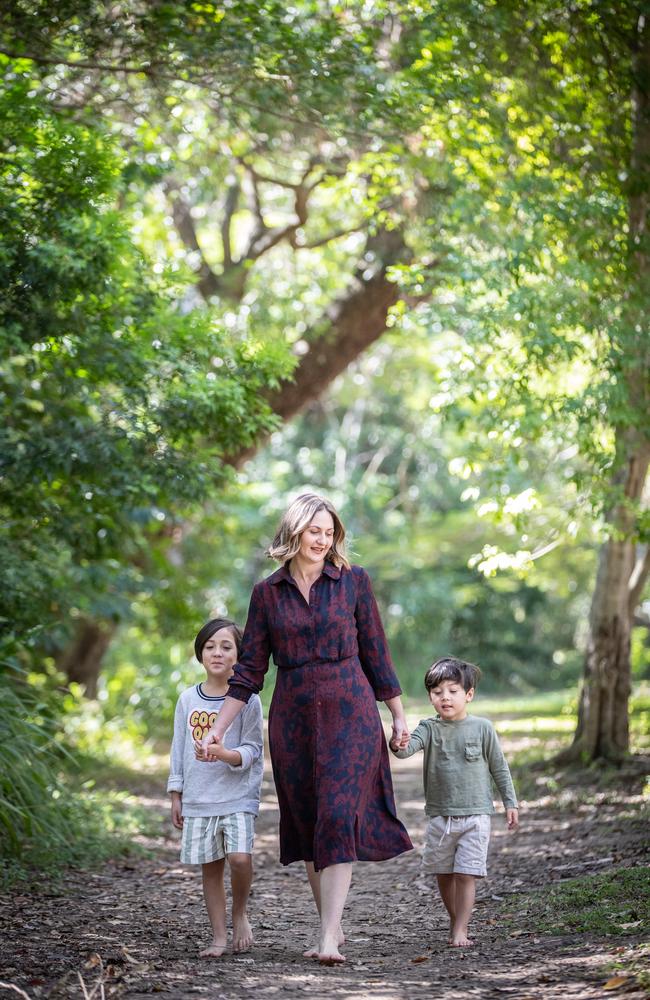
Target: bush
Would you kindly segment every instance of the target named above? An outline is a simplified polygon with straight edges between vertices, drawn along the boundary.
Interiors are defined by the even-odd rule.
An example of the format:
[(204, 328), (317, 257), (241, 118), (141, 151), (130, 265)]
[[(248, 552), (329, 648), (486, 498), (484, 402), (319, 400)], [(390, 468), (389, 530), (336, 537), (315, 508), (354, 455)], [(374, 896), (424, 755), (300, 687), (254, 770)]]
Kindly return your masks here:
[(74, 786), (79, 764), (76, 754), (59, 739), (61, 728), (62, 696), (43, 685), (40, 689), (30, 685), (24, 675), (14, 670), (0, 677), (0, 696), (3, 706), (0, 726), (0, 879), (6, 884), (27, 873), (33, 866), (51, 873), (67, 866), (84, 867), (107, 857), (133, 850), (132, 836), (140, 829), (140, 815), (133, 810), (123, 808), (127, 795), (96, 793), (83, 786), (78, 791)]

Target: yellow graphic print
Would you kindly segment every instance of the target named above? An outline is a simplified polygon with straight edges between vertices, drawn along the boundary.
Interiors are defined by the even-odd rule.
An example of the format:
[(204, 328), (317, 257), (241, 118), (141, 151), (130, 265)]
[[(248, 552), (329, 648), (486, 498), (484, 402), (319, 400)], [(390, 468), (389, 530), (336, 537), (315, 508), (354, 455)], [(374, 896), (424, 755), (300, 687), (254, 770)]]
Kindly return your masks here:
[(201, 740), (215, 723), (218, 712), (208, 712), (195, 709), (191, 714), (189, 718), (189, 725), (192, 732), (193, 739), (197, 740)]

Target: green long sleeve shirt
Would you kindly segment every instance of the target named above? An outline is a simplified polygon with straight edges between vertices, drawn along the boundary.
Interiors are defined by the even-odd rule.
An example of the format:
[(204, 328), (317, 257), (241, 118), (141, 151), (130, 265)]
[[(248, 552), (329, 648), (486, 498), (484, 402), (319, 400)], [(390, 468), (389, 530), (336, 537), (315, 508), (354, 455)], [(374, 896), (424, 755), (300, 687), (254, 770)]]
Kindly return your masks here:
[(412, 734), (407, 748), (395, 752), (398, 757), (407, 758), (420, 751), (424, 752), (423, 775), (425, 798), (425, 813), (430, 816), (456, 816), (490, 814), (495, 813), (491, 783), (492, 777), (506, 808), (517, 808), (517, 800), (509, 768), (502, 751), (494, 728), (489, 720), (469, 715), (461, 721), (445, 721), (438, 717), (421, 720)]

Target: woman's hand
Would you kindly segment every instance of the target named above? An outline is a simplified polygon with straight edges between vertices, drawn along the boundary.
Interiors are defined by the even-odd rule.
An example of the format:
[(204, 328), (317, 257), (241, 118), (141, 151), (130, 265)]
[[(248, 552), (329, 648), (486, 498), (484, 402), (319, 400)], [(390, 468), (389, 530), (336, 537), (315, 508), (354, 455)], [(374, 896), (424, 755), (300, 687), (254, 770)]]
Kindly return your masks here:
[(393, 717), (392, 732), (390, 744), (393, 749), (405, 749), (408, 745), (410, 737), (410, 733), (408, 727), (405, 717), (403, 715)]
[(385, 701), (385, 703), (392, 715), (392, 734), (389, 742), (392, 749), (396, 750), (401, 749), (405, 749), (408, 745), (410, 734), (403, 707), (400, 696)]
[(215, 758), (209, 755), (207, 749), (212, 744), (216, 744), (217, 746), (221, 744), (221, 739), (217, 734), (215, 730), (211, 729), (200, 741), (194, 740), (195, 754), (195, 758), (200, 761), (208, 761)]
[(213, 744), (220, 746), (225, 733), (244, 707), (243, 702), (226, 695), (224, 703), (214, 727), (199, 741), (194, 740), (195, 758), (200, 761), (208, 761), (215, 758), (207, 753), (207, 747)]

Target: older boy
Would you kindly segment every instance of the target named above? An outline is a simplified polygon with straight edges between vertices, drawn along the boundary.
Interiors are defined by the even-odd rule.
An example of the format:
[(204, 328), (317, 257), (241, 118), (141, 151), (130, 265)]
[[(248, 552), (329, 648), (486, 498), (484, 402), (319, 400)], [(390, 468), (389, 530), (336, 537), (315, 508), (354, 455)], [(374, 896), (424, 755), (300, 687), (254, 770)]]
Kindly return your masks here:
[(518, 825), (517, 801), (509, 769), (492, 724), (486, 719), (468, 715), (467, 706), (473, 699), (480, 672), (478, 667), (455, 658), (444, 658), (434, 663), (425, 676), (425, 686), (438, 716), (420, 721), (404, 749), (391, 740), (391, 749), (400, 759), (424, 751), (423, 771), (426, 814), (429, 818), (426, 833), (423, 868), (436, 874), (441, 897), (450, 918), (450, 946), (467, 947), (474, 943), (468, 936), (468, 927), (475, 901), (475, 880), (487, 874), (486, 863), (490, 832), (490, 817), (494, 812), (490, 778), (494, 780), (506, 810), (508, 830), (515, 830)]

